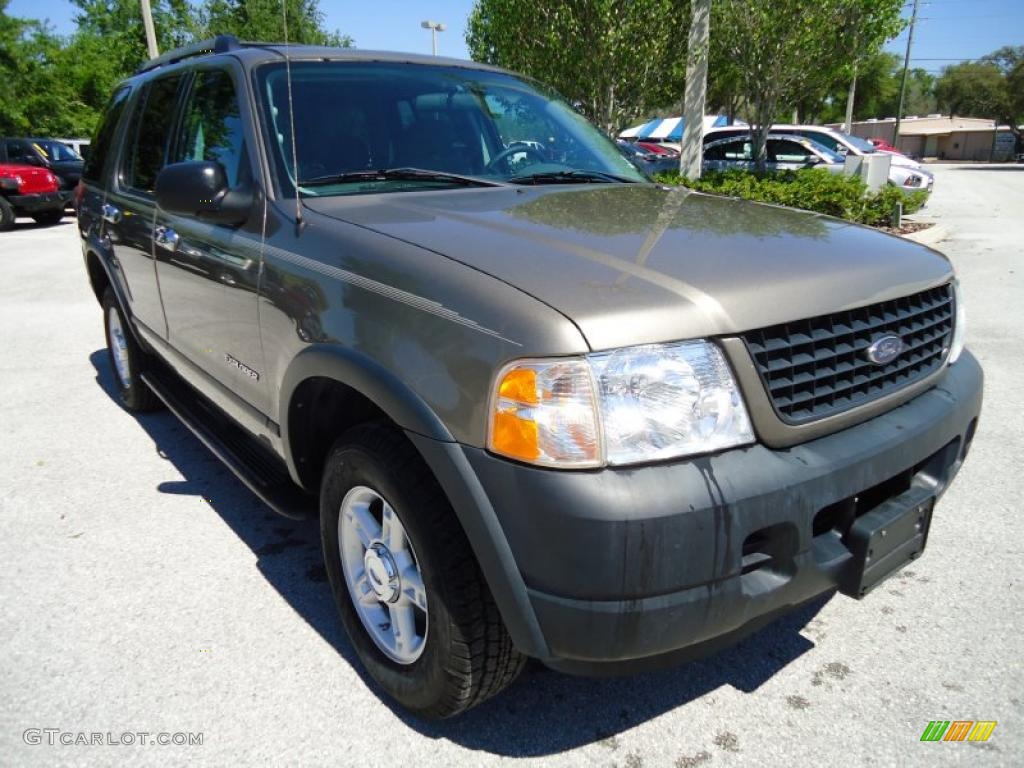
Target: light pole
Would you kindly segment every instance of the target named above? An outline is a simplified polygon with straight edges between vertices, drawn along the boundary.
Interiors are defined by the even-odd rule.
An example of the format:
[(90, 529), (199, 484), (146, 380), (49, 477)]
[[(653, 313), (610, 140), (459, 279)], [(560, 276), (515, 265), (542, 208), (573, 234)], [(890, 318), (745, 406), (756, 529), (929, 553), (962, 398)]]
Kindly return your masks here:
[(697, 179), (701, 177), (703, 151), (704, 119), (707, 83), (710, 12), (711, 0), (693, 0), (688, 38), (687, 66), (683, 108), (683, 134), (681, 138), (680, 175), (690, 179)]
[(437, 54), (437, 33), (442, 32), (446, 30), (446, 24), (427, 20), (420, 23), (422, 28), (431, 30), (432, 36), (432, 52), (435, 57)]
[(151, 9), (149, 0), (140, 0), (142, 14), (146, 36), (149, 57), (152, 59), (157, 57), (159, 53), (156, 41), (155, 32)]

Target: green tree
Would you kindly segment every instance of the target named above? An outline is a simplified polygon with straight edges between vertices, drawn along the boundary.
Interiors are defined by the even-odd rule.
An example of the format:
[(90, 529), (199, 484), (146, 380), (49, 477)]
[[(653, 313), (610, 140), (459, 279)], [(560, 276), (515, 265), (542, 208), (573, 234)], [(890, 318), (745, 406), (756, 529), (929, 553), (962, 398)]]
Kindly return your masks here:
[[(199, 11), (200, 25), (203, 30), (203, 37), (211, 37), (220, 34), (232, 34), (243, 40), (271, 42), (282, 42), (285, 38), (282, 11), (282, 0), (207, 0)], [(352, 38), (337, 31), (329, 31), (324, 28), (324, 15), (320, 9), (318, 0), (283, 0), (287, 13), (288, 41), (292, 43), (348, 47), (353, 44)]]
[[(134, 71), (148, 56), (138, 0), (72, 0), (77, 8), (75, 33), (63, 38), (38, 21), (13, 18), (6, 13), (10, 0), (0, 0), (0, 133), (75, 136), (91, 135), (115, 85)], [(281, 7), (277, 0), (207, 0), (198, 8), (187, 0), (151, 0), (158, 45), (162, 52), (216, 33), (232, 33), (243, 39), (282, 40)], [(321, 44), (350, 45), (350, 38), (325, 31), (317, 0), (287, 0), (290, 39), (294, 42)]]
[(468, 20), (466, 39), (473, 60), (494, 64), (528, 75), (548, 84), (610, 134), (666, 104), (681, 102), (684, 87), (689, 0), (571, 0), (477, 0)]
[(785, 109), (820, 102), (837, 81), (849, 82), (855, 63), (878, 51), (883, 43), (901, 29), (900, 11), (903, 0), (816, 0), (813, 4), (802, 0), (717, 0), (713, 7), (712, 30), (712, 66), (735, 70), (738, 86), (749, 105), (755, 156), (760, 166), (764, 164), (765, 139), (771, 124)]
[(964, 62), (945, 68), (935, 86), (936, 96), (939, 106), (953, 114), (991, 119), (1007, 124), (1014, 137), (1019, 151), (1023, 137), (1019, 126), (1024, 120), (1024, 47), (1005, 47), (977, 62)]
[[(71, 0), (79, 10), (75, 18), (77, 30), (73, 38), (82, 35), (92, 36), (99, 39), (106, 47), (107, 53), (118, 71), (127, 75), (148, 59), (145, 32), (138, 0)], [(158, 48), (161, 52), (181, 46), (197, 39), (198, 28), (195, 11), (188, 0), (151, 0), (151, 4)]]

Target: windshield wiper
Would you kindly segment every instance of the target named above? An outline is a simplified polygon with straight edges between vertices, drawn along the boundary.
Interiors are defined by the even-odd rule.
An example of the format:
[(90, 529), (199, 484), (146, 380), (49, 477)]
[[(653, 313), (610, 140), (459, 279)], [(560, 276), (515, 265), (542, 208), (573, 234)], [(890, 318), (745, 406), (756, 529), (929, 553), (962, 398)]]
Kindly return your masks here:
[(525, 184), (605, 182), (606, 183), (634, 183), (630, 179), (612, 174), (598, 171), (571, 170), (563, 171), (545, 171), (512, 177), (508, 180), (512, 183)]
[(326, 175), (299, 181), (297, 185), (309, 187), (342, 184), (356, 182), (402, 180), (416, 180), (449, 182), (464, 186), (501, 186), (500, 183), (475, 177), (417, 168), (404, 167), (388, 169), (351, 171), (343, 173)]

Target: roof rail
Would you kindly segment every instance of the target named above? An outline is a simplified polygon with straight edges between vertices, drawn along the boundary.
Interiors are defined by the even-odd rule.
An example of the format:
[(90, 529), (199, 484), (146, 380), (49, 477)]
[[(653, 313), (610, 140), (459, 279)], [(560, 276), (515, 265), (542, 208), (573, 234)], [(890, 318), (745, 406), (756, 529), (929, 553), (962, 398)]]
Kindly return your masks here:
[(135, 75), (163, 66), (175, 63), (185, 59), (210, 54), (217, 54), (241, 48), (241, 44), (236, 36), (224, 34), (211, 39), (198, 42), (169, 51), (144, 63), (136, 70)]

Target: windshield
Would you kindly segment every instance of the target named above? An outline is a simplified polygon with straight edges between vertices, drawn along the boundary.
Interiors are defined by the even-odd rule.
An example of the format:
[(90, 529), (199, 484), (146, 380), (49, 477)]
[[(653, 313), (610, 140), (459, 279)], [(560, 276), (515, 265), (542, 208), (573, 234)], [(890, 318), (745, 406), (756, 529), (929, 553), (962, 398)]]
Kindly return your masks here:
[(74, 161), (81, 161), (82, 157), (69, 146), (58, 141), (46, 140), (33, 140), (33, 145), (49, 162)]
[(865, 154), (875, 153), (878, 149), (868, 141), (862, 138), (848, 134), (841, 134), (846, 142), (851, 145), (857, 150)]
[(845, 163), (845, 157), (839, 153), (825, 146), (819, 142), (814, 140), (808, 139), (808, 141), (819, 154), (824, 156), (829, 162), (842, 164)]
[(300, 194), (314, 196), (403, 191), (451, 186), (459, 180), (403, 173), (376, 176), (360, 172), (393, 169), (416, 169), (500, 183), (531, 177), (552, 183), (575, 177), (557, 176), (566, 172), (587, 172), (606, 180), (645, 181), (645, 177), (621, 155), (613, 143), (565, 103), (531, 82), (506, 74), (456, 67), (370, 62), (297, 62), (291, 64), (297, 170), (292, 159), (292, 136), (285, 65), (272, 63), (258, 69), (256, 78), (270, 135), (271, 151), (281, 186), (290, 194), (297, 182)]

